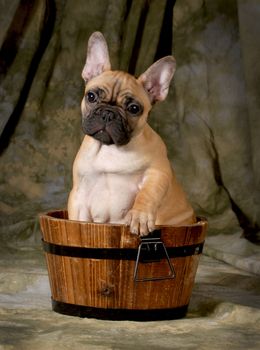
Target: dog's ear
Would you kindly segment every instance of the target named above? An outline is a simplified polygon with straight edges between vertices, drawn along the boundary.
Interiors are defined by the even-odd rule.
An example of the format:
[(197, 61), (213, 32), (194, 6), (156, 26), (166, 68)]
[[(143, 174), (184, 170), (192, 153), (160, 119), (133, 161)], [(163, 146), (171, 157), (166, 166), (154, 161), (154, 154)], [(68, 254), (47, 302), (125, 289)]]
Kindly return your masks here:
[(170, 83), (175, 71), (176, 67), (176, 62), (173, 56), (167, 56), (160, 59), (150, 66), (138, 79), (141, 82), (149, 96), (151, 103), (155, 103), (157, 101), (161, 101), (165, 99), (168, 93)]
[(82, 77), (86, 83), (91, 79), (97, 76), (103, 72), (111, 69), (108, 49), (106, 41), (102, 33), (98, 32), (94, 32), (90, 37), (88, 43), (87, 56), (85, 65), (82, 72)]

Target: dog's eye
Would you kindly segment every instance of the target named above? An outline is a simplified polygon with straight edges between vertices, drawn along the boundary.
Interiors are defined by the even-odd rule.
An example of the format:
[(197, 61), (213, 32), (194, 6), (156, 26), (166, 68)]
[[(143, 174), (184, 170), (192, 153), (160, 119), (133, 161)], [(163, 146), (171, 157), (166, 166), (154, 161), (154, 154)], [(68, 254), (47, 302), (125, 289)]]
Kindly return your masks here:
[(131, 103), (127, 108), (127, 111), (130, 113), (135, 115), (139, 113), (140, 111), (140, 107), (139, 105), (135, 103)]
[(92, 103), (96, 102), (98, 97), (96, 93), (92, 91), (89, 91), (87, 94), (87, 100), (91, 103)]

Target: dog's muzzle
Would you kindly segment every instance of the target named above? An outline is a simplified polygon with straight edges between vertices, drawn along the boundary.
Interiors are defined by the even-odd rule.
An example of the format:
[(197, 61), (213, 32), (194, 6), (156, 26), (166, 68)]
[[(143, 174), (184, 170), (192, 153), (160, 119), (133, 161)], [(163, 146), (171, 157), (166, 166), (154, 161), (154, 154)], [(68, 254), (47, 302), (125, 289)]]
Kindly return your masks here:
[(87, 115), (83, 117), (82, 124), (84, 133), (93, 137), (98, 140), (104, 144), (108, 145), (113, 144), (120, 145), (124, 145), (128, 143), (130, 139), (131, 131), (127, 119), (123, 110), (116, 106), (102, 105), (95, 108)]

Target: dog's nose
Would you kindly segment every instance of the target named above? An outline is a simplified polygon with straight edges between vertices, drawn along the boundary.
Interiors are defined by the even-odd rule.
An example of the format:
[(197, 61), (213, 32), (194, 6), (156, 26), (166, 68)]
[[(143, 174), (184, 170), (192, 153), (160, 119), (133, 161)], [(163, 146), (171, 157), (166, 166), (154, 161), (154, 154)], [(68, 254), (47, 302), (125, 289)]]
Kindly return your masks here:
[(109, 109), (107, 109), (103, 111), (102, 114), (102, 120), (105, 122), (109, 122), (115, 119), (116, 117), (116, 113), (113, 111)]

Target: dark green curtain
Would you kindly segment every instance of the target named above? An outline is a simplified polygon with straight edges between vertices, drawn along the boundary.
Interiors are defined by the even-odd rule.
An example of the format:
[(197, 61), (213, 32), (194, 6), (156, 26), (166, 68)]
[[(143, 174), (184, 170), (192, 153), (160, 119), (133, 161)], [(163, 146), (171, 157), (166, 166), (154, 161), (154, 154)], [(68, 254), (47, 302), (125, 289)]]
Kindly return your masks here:
[(48, 209), (65, 207), (71, 184), (71, 173), (72, 163), (82, 139), (80, 103), (83, 92), (81, 73), (85, 59), (87, 39), (94, 30), (102, 30), (108, 42), (113, 68), (127, 70), (136, 75), (140, 74), (156, 59), (173, 52), (177, 60), (177, 71), (167, 101), (156, 105), (150, 117), (150, 122), (166, 142), (174, 168), (197, 213), (208, 217), (210, 225), (210, 234), (243, 232), (251, 239), (256, 239), (260, 219), (259, 130), (260, 101), (258, 96), (259, 66), (260, 5), (258, 1), (244, 1), (174, 0), (44, 0), (12, 0), (0, 3), (0, 77), (0, 128), (1, 132), (0, 185), (1, 235), (2, 245), (16, 242), (17, 246), (38, 243), (39, 237), (37, 214)]

